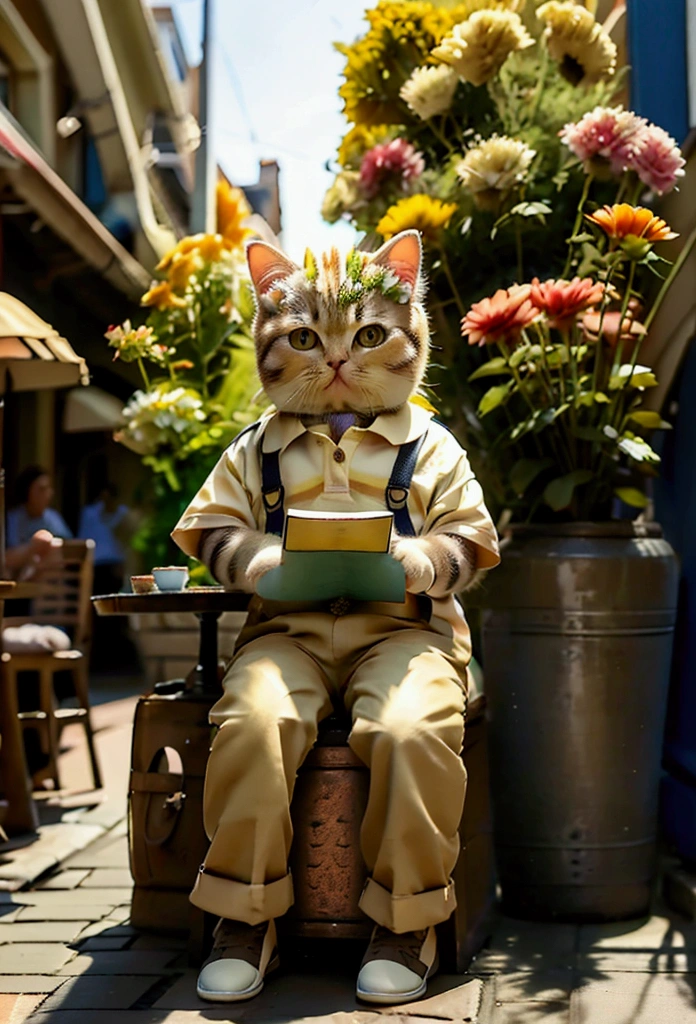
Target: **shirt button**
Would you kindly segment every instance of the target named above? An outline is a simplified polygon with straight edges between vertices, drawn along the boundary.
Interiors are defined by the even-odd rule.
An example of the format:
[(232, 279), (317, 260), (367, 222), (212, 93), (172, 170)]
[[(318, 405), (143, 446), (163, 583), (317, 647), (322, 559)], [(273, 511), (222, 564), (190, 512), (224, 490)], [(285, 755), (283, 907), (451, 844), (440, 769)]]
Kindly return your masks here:
[(336, 448), (333, 453), (333, 458), (337, 463), (341, 463), (345, 461), (346, 456), (344, 451), (340, 448)]

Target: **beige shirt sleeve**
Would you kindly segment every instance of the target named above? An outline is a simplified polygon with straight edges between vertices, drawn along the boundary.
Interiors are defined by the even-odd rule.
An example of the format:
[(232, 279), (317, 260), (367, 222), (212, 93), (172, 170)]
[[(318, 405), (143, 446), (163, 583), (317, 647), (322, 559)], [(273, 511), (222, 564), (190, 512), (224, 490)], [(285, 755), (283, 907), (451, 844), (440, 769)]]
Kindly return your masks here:
[(188, 555), (197, 558), (201, 534), (204, 530), (229, 526), (243, 526), (257, 530), (258, 526), (253, 510), (254, 496), (249, 489), (249, 484), (258, 482), (258, 469), (255, 473), (249, 463), (256, 453), (256, 431), (250, 431), (230, 445), (191, 502), (172, 532), (173, 541)]
[(432, 456), (435, 467), (439, 462), (441, 471), (437, 473), (437, 479), (421, 535), (444, 533), (456, 534), (469, 540), (476, 545), (477, 569), (489, 569), (500, 563), (498, 535), (485, 503), (481, 486), (474, 475), (465, 452), (452, 435), (447, 434), (439, 440), (437, 450)]

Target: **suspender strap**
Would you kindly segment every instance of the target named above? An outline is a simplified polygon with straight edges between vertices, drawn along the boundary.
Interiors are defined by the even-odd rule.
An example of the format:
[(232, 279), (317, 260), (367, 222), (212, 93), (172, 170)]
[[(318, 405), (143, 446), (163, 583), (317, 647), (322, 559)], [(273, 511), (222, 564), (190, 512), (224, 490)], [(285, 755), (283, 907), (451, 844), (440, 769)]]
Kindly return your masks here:
[(385, 497), (387, 507), (394, 515), (394, 526), (398, 534), (405, 536), (415, 536), (415, 530), (408, 509), (408, 496), (412, 478), (416, 465), (418, 456), (426, 435), (422, 434), (419, 438), (400, 446), (386, 490)]
[[(386, 506), (394, 515), (394, 527), (401, 536), (414, 536), (415, 532), (408, 509), (408, 495), (418, 456), (426, 435), (400, 446), (385, 493)], [(262, 496), (266, 514), (266, 533), (282, 536), (284, 527), (284, 490), (280, 474), (279, 451), (261, 452)]]
[(266, 533), (282, 536), (284, 527), (284, 490), (281, 479), (279, 461), (280, 451), (261, 452), (262, 496), (266, 514)]

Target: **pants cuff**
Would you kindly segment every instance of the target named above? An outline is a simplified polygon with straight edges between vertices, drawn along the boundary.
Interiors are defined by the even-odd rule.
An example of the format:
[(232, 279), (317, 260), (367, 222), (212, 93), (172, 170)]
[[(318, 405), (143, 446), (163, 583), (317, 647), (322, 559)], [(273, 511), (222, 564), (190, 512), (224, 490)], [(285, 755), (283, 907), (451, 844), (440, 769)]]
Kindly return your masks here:
[(426, 891), (413, 895), (395, 896), (372, 879), (368, 879), (360, 899), (360, 909), (378, 924), (396, 933), (419, 930), (435, 925), (449, 918), (457, 905), (453, 881), (444, 888)]
[(194, 905), (206, 911), (227, 919), (254, 925), (283, 916), (294, 901), (292, 879), (289, 873), (282, 878), (265, 885), (243, 883), (207, 872), (203, 866), (199, 872), (190, 899)]

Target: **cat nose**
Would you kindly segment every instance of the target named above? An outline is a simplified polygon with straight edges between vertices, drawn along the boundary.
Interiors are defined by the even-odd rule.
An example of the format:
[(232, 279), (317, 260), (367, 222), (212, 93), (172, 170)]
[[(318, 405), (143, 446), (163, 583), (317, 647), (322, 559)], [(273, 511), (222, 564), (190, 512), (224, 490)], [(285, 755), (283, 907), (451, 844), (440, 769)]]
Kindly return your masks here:
[(341, 358), (335, 359), (327, 360), (327, 365), (331, 368), (337, 371), (347, 362), (347, 358)]

